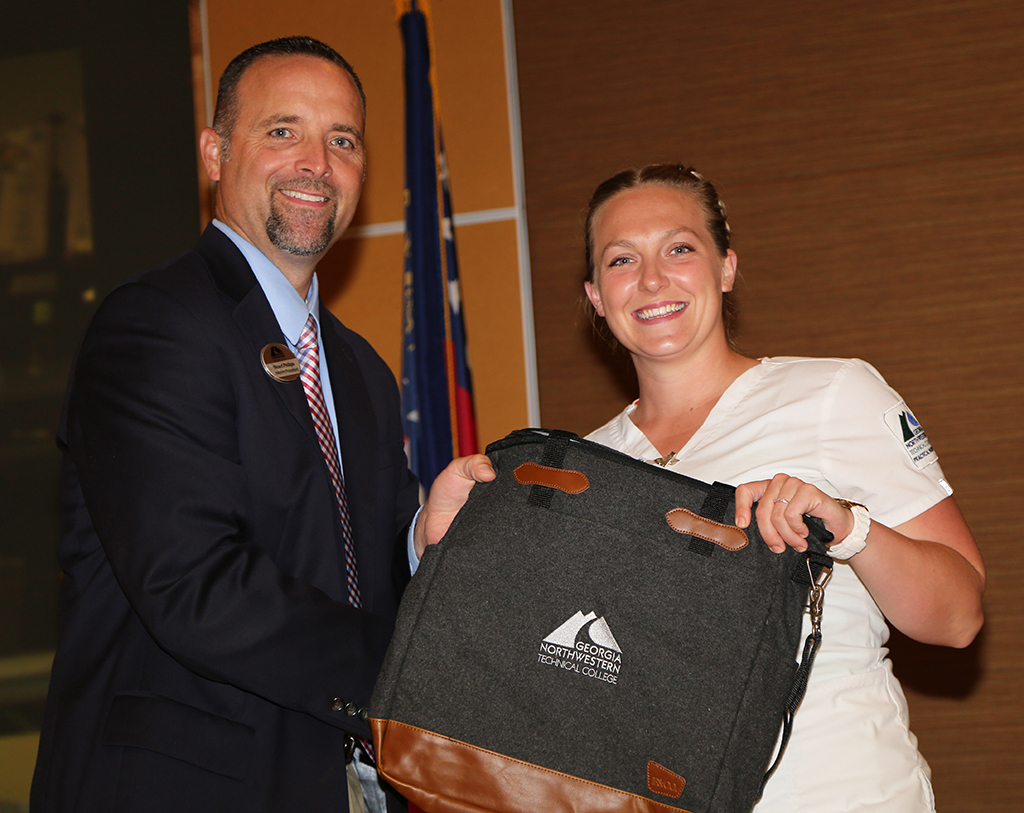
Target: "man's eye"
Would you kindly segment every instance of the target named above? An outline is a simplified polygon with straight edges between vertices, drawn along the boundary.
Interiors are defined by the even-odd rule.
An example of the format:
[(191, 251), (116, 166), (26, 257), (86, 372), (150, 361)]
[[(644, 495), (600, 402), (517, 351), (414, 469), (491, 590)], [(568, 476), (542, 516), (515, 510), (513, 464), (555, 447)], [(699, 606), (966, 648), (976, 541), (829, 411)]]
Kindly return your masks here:
[(354, 147), (354, 143), (351, 139), (347, 137), (340, 136), (336, 138), (335, 137), (334, 142), (335, 146), (345, 149), (349, 149)]
[(284, 138), (289, 135), (289, 131), (285, 128), (276, 128), (270, 131), (270, 136), (277, 138)]

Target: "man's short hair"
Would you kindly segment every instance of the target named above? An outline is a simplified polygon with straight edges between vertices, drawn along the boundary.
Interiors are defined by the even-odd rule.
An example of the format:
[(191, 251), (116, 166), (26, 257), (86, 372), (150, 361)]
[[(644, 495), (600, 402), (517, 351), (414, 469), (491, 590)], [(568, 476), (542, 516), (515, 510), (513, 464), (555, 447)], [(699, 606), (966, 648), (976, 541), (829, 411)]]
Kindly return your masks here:
[(252, 46), (241, 53), (230, 62), (220, 78), (213, 127), (221, 140), (221, 158), (226, 161), (230, 147), (230, 137), (238, 117), (240, 105), (238, 100), (237, 87), (247, 69), (260, 59), (272, 56), (286, 56), (303, 55), (321, 58), (342, 68), (349, 75), (356, 87), (365, 113), (366, 97), (360, 80), (349, 62), (335, 50), (317, 39), (306, 36), (292, 36), (272, 40)]

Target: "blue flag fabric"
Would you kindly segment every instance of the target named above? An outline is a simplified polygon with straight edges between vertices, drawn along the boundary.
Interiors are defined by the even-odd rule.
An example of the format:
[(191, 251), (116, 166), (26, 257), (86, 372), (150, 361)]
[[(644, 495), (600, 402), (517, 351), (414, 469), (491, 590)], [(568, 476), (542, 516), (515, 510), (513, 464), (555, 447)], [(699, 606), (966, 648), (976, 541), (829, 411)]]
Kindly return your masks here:
[(446, 162), (432, 84), (429, 27), (424, 0), (398, 0), (396, 4), (405, 51), (405, 89), (406, 231), (403, 318), (402, 395), (404, 428), (411, 467), (426, 489), (452, 458), (474, 453), (478, 450), (470, 374), (467, 361)]

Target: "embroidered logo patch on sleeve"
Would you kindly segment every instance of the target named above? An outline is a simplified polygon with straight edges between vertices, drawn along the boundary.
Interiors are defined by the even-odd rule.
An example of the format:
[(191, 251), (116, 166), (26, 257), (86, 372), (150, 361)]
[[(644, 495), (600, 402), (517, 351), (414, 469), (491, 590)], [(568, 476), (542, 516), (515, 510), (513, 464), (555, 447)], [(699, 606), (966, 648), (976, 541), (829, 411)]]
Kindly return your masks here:
[(938, 457), (922, 427), (905, 403), (901, 402), (885, 412), (884, 419), (888, 427), (902, 444), (907, 453), (916, 467), (923, 468), (936, 462)]

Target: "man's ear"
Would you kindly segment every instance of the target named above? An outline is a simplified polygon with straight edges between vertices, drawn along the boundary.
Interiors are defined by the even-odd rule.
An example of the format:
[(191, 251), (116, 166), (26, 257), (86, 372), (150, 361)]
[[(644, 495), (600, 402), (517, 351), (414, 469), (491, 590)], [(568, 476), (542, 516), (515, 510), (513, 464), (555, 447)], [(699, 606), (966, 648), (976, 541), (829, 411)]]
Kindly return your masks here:
[(600, 295), (595, 285), (593, 285), (589, 280), (584, 282), (585, 293), (600, 317), (605, 317), (605, 313), (601, 301)]
[(213, 182), (220, 181), (222, 148), (220, 136), (211, 127), (205, 127), (200, 135), (199, 142), (200, 153), (208, 178)]

